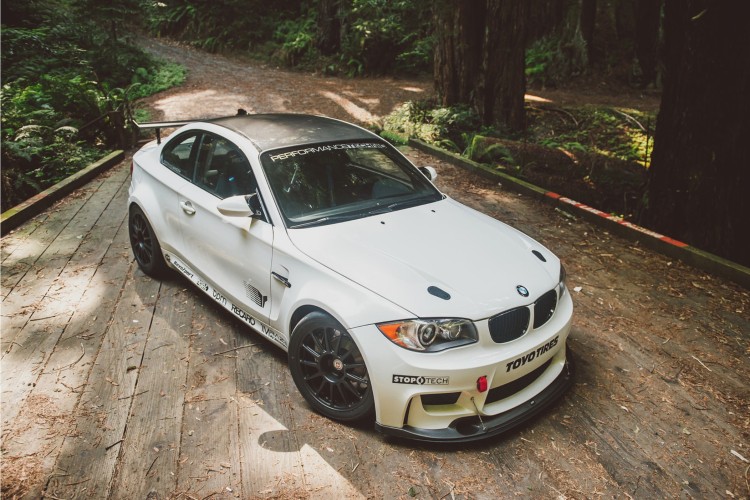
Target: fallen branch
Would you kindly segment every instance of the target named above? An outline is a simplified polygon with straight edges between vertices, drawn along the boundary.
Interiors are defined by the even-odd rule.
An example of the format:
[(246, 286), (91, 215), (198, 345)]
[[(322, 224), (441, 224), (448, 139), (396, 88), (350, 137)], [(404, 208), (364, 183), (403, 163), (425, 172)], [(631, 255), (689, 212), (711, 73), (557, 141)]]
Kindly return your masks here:
[(76, 364), (84, 357), (85, 353), (85, 349), (82, 343), (81, 344), (82, 352), (78, 359), (75, 361), (67, 365), (53, 369), (55, 371), (60, 371), (75, 365)]
[(124, 440), (125, 439), (121, 439), (106, 447), (105, 448), (107, 451), (118, 444), (123, 442)]
[(712, 372), (712, 370), (708, 367), (699, 359), (693, 355), (690, 356), (697, 361), (705, 368), (710, 372)]
[(630, 115), (616, 109), (613, 109), (615, 112), (623, 116), (637, 125), (644, 133), (648, 130), (636, 119)]
[(118, 398), (118, 400), (123, 400), (136, 397), (137, 396), (148, 392), (150, 391), (146, 390), (129, 396)]
[(154, 459), (151, 464), (147, 470), (145, 474), (147, 476), (150, 472), (156, 461), (158, 460), (159, 456), (158, 454)]
[(63, 313), (58, 313), (53, 315), (37, 318), (30, 318), (29, 320), (30, 322), (37, 321), (41, 321), (46, 319), (50, 319), (60, 315)]
[(241, 346), (235, 348), (215, 353), (212, 355), (215, 356), (223, 354), (245, 348), (254, 346), (257, 344), (249, 344)]

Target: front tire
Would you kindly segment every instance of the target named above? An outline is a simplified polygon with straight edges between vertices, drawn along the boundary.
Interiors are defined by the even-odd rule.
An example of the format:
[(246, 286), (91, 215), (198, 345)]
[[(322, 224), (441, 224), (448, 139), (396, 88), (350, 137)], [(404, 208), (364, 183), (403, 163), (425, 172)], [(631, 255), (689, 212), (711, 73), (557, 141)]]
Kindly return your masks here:
[(136, 205), (132, 205), (129, 214), (129, 225), (128, 223), (130, 241), (132, 250), (138, 265), (145, 274), (155, 278), (160, 278), (165, 276), (168, 270), (159, 242), (149, 222), (142, 210)]
[(318, 412), (329, 418), (344, 422), (352, 422), (370, 417), (374, 411), (374, 399), (366, 365), (357, 345), (344, 327), (331, 317), (321, 312), (313, 312), (304, 317), (294, 328), (289, 345), (289, 364), (292, 377), (299, 391), (310, 405)]

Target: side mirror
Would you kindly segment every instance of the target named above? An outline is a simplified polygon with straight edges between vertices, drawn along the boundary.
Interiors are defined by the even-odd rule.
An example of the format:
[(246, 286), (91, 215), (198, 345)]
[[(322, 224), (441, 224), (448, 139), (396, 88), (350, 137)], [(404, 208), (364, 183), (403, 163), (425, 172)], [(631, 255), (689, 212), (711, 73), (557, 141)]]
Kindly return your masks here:
[(259, 195), (258, 196), (257, 192), (246, 196), (246, 200), (247, 204), (252, 212), (251, 217), (254, 219), (264, 219), (263, 213), (264, 214), (262, 206)]
[(263, 210), (259, 199), (257, 193), (246, 195), (239, 195), (226, 198), (219, 202), (216, 209), (223, 215), (229, 217), (251, 217), (255, 219), (259, 219), (263, 218)]
[(418, 168), (420, 171), (428, 180), (432, 181), (436, 180), (438, 176), (437, 172), (435, 168), (430, 166), (423, 166)]

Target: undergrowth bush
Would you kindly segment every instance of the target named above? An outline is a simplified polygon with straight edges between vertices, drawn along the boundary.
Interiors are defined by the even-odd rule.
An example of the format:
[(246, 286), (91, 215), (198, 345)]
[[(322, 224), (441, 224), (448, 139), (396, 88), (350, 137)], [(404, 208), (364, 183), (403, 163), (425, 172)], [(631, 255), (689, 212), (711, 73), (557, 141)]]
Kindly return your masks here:
[[(572, 153), (595, 154), (635, 163), (648, 169), (649, 149), (652, 145), (654, 115), (636, 110), (587, 106), (582, 108), (567, 110), (528, 109), (529, 125), (523, 136), (523, 141)], [(512, 156), (509, 151), (498, 144), (489, 144), (483, 139), (491, 137), (518, 141), (518, 137), (502, 136), (496, 129), (483, 127), (475, 112), (468, 107), (439, 107), (432, 101), (411, 101), (402, 105), (384, 119), (384, 131), (391, 132), (418, 139), (463, 155), (475, 161), (490, 163), (495, 162), (512, 163)]]
[[(132, 114), (132, 100), (169, 88), (184, 81), (186, 71), (182, 67), (157, 61), (126, 41), (104, 32), (90, 19), (82, 20), (72, 14), (74, 10), (61, 8), (58, 3), (41, 1), (32, 3), (40, 9), (29, 11), (29, 6), (12, 4), (9, 10), (4, 11), (4, 22), (8, 19), (17, 24), (2, 28), (3, 83), (0, 93), (2, 120), (0, 135), (2, 143), (2, 212), (73, 173), (111, 149), (128, 145), (130, 134), (126, 127)], [(85, 3), (72, 2), (73, 6), (82, 8)]]
[(436, 107), (433, 101), (409, 101), (399, 107), (384, 119), (384, 130), (420, 139), (428, 143), (444, 147), (455, 152), (462, 152), (467, 146), (465, 132), (481, 129), (481, 123), (477, 114), (469, 108), (464, 106), (448, 107)]

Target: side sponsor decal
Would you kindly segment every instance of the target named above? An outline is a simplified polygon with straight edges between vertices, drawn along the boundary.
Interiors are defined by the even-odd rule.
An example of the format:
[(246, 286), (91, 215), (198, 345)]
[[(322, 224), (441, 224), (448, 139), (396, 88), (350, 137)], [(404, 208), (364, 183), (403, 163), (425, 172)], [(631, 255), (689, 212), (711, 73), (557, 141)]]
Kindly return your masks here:
[(409, 376), (405, 375), (398, 375), (394, 374), (392, 378), (392, 383), (416, 385), (449, 385), (449, 377), (445, 376), (441, 377)]
[(255, 330), (286, 349), (288, 347), (286, 339), (278, 332), (268, 325), (257, 319), (251, 314), (235, 304), (220, 292), (200, 277), (195, 274), (184, 264), (173, 256), (166, 254), (166, 260), (171, 263), (174, 267), (191, 280), (198, 288), (216, 301), (220, 305), (231, 312)]
[(506, 373), (516, 369), (522, 366), (547, 352), (555, 346), (556, 346), (559, 340), (559, 336), (556, 337), (543, 345), (519, 358), (507, 363), (506, 368)]

